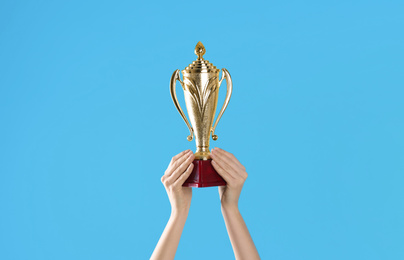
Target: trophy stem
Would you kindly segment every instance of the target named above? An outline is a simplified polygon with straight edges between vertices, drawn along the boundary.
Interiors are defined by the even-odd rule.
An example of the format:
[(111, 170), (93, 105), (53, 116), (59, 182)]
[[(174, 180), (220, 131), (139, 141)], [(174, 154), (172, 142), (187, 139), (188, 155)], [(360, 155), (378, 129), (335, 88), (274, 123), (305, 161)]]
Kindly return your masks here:
[(196, 159), (204, 160), (208, 160), (211, 159), (210, 154), (209, 147), (207, 146), (197, 146), (197, 151), (196, 149), (195, 155), (194, 153)]

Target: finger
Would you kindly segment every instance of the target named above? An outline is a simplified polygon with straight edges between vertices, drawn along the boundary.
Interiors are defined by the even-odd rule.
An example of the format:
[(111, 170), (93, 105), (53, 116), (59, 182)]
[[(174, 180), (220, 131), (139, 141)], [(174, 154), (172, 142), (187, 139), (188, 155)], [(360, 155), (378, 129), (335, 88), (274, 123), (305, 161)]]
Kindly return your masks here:
[(237, 172), (239, 168), (234, 162), (233, 162), (225, 156), (216, 150), (217, 151), (213, 150), (212, 151), (211, 155), (213, 160), (217, 162), (217, 163), (234, 177), (237, 177), (235, 176), (239, 174)]
[(219, 165), (216, 161), (212, 160), (212, 165), (214, 168), (218, 173), (226, 182), (227, 183), (231, 182), (231, 181), (235, 178), (231, 176), (224, 168)]
[(193, 155), (193, 154), (191, 150), (188, 150), (184, 153), (180, 153), (178, 158), (174, 159), (174, 157), (173, 156), (173, 161), (169, 166), (167, 169), (165, 174), (169, 177), (170, 176), (171, 176), (176, 169), (191, 155)]
[(244, 166), (236, 159), (234, 155), (219, 148), (214, 148), (216, 155), (220, 155), (221, 158), (234, 169), (235, 172), (234, 173), (241, 177), (246, 178), (246, 170)]
[(182, 186), (184, 183), (188, 178), (192, 172), (193, 168), (194, 168), (194, 164), (192, 162), (185, 171), (185, 172), (182, 173), (177, 179), (174, 183), (174, 186)]
[(192, 162), (194, 158), (194, 154), (192, 153), (186, 158), (185, 158), (181, 165), (178, 166), (171, 175), (171, 176), (168, 177), (168, 181), (171, 183), (174, 183), (178, 178), (186, 169)]
[(177, 160), (181, 157), (185, 155), (187, 153), (191, 152), (191, 150), (189, 149), (184, 151), (183, 151), (180, 153), (172, 157), (171, 162), (170, 160), (170, 165), (171, 165)]
[(215, 147), (214, 150), (218, 150), (217, 151), (225, 156), (231, 160), (241, 168), (245, 168), (233, 154), (224, 150), (220, 148)]

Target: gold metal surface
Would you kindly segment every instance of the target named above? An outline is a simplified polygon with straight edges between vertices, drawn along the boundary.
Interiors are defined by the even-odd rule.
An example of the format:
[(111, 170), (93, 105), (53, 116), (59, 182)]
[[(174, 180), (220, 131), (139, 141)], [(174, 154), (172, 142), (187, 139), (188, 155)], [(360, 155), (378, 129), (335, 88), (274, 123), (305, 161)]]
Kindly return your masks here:
[[(219, 82), (219, 74), (220, 70), (203, 58), (206, 51), (202, 43), (199, 41), (195, 48), (195, 53), (198, 57), (196, 60), (182, 71), (183, 77), (183, 82), (180, 77), (180, 71), (176, 70), (171, 77), (170, 90), (172, 98), (177, 109), (190, 130), (190, 134), (187, 138), (188, 142), (192, 140), (194, 135), (197, 149), (195, 153), (195, 158), (205, 160), (210, 159), (209, 140), (211, 134), (214, 141), (218, 138), (214, 133), (218, 123), (228, 105), (232, 91), (232, 82), (230, 74), (226, 69), (222, 68), (222, 76)], [(225, 78), (228, 86), (225, 101), (213, 126), (214, 117), (216, 110), (220, 85)], [(184, 91), (185, 102), (191, 126), (179, 103), (176, 94), (176, 81), (179, 81)]]

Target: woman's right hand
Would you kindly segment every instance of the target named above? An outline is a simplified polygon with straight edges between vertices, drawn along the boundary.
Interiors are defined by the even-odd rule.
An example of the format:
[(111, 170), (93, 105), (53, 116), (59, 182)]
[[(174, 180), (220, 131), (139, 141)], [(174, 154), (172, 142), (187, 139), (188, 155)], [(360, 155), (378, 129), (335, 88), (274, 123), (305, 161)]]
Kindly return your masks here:
[(193, 168), (193, 164), (194, 154), (189, 149), (173, 157), (167, 169), (161, 179), (162, 183), (163, 183), (169, 198), (171, 204), (172, 210), (170, 218), (156, 246), (150, 259), (153, 260), (170, 260), (174, 259), (181, 235), (187, 218), (192, 196), (192, 188), (182, 186), (191, 173)]
[(172, 213), (187, 213), (190, 207), (192, 195), (192, 187), (184, 187), (182, 186), (191, 173), (193, 168), (193, 161), (195, 157), (191, 150), (186, 150), (173, 157), (167, 169), (161, 179), (162, 183), (163, 183), (170, 201), (172, 209)]

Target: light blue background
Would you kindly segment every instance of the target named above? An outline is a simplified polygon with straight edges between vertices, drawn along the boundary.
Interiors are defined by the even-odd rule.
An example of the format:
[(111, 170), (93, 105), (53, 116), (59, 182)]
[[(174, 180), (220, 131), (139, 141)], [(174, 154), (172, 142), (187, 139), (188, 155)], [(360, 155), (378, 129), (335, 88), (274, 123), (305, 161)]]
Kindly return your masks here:
[[(174, 106), (169, 93), (169, 81), (174, 69), (183, 69), (197, 57), (192, 53), (196, 43), (201, 40), (207, 49), (205, 57), (219, 68), (227, 68), (232, 75), (234, 90), (229, 106), (217, 128), (219, 139), (211, 144), (233, 152), (246, 167), (249, 174), (240, 202), (240, 208), (259, 251), (263, 259), (404, 259), (404, 34), (404, 3), (400, 1), (163, 1), (159, 2), (111, 1), (1, 1), (0, 9), (0, 259), (148, 259), (169, 217), (170, 206), (160, 179), (172, 156), (188, 148), (194, 149), (194, 142), (185, 141), (189, 131)], [(192, 206), (177, 253), (177, 259), (232, 259), (233, 255), (222, 217), (216, 188), (194, 189)], [(220, 102), (224, 100), (225, 90), (222, 86)], [(179, 86), (178, 95), (184, 104)]]

